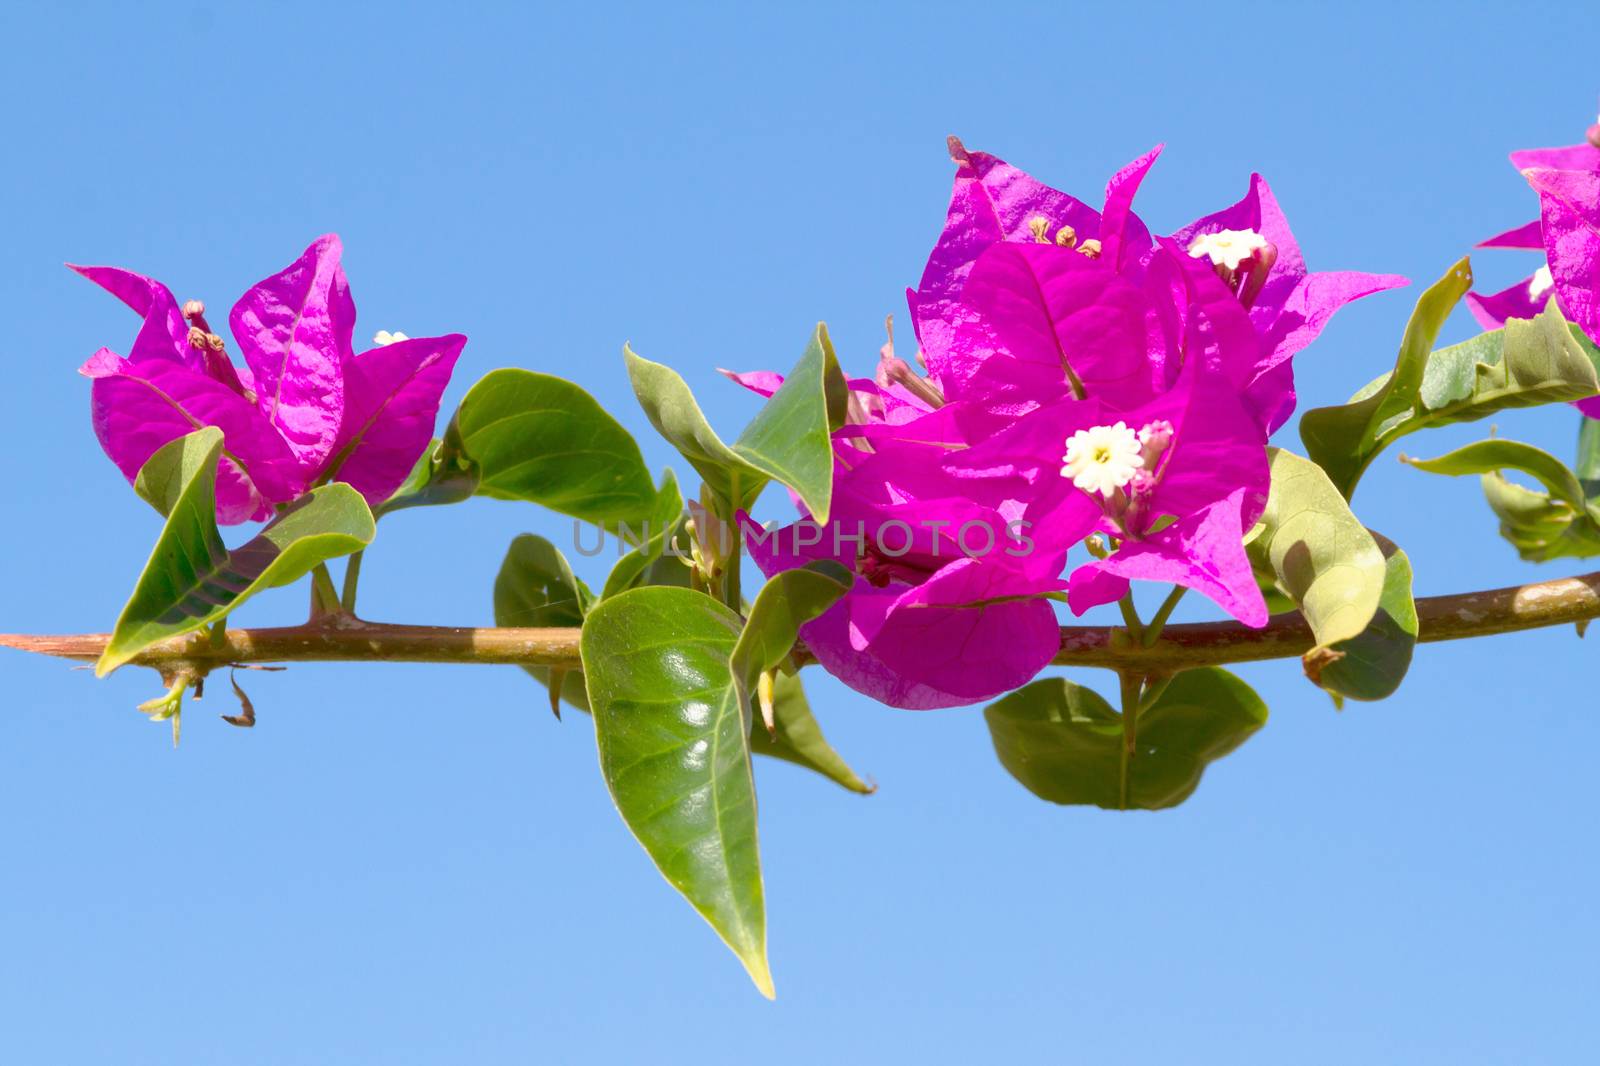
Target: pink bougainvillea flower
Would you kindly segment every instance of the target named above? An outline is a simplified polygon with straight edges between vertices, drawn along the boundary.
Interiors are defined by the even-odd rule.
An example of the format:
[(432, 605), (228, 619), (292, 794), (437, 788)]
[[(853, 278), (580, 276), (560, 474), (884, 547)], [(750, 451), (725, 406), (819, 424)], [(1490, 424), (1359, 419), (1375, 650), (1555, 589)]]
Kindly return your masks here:
[(321, 482), (348, 481), (373, 505), (387, 498), (404, 479), (431, 438), (440, 398), (466, 339), (459, 335), (398, 341), (356, 356), (351, 346), (355, 312), (340, 264), (340, 240), (331, 234), (318, 239), (292, 265), (252, 287), (234, 307), (229, 319), (247, 365), (238, 368), (228, 359), (223, 340), (213, 333), (197, 300), (180, 306), (164, 284), (110, 266), (72, 268), (117, 296), (144, 320), (127, 359), (103, 348), (80, 371), (92, 379), (92, 421), (103, 448), (130, 481), (159, 447), (200, 427), (214, 424), (225, 432), (218, 486), (218, 519), (225, 523), (267, 519), (276, 507)]
[[(1174, 316), (1158, 309), (1171, 298), (1159, 291), (1162, 286), (1188, 288), (1187, 299), (1215, 300), (1217, 289), (1196, 289), (1189, 270), (1176, 271), (1156, 246), (1203, 261), (1244, 309), (1261, 342), (1254, 364), (1233, 370), (1269, 433), (1280, 425), (1294, 409), (1291, 357), (1314, 339), (1337, 309), (1354, 299), (1406, 283), (1404, 277), (1347, 272), (1309, 273), (1285, 218), (1263, 179), (1256, 174), (1243, 201), (1198, 220), (1157, 243), (1131, 209), (1132, 198), (1160, 151), (1159, 147), (1129, 164), (1108, 183), (1103, 215), (991, 156), (968, 152), (953, 140), (952, 150), (958, 169), (946, 224), (911, 303), (930, 371), (951, 398), (973, 398), (1008, 377), (983, 368), (989, 355), (971, 291), (974, 280), (985, 283), (979, 264), (995, 245), (1048, 246), (1074, 251), (1097, 266), (1074, 271), (1065, 258), (1053, 269), (1058, 287), (1067, 283), (1059, 276), (1071, 270), (1078, 303), (1102, 315), (1119, 306), (1120, 329), (1132, 329), (1136, 305), (1147, 315), (1143, 329), (1151, 335), (1187, 328), (1181, 307)], [(1167, 352), (1152, 349), (1149, 360), (1170, 378), (1178, 371)], [(1051, 262), (1038, 254), (1028, 263), (1012, 258), (1010, 270)], [(1091, 333), (1095, 323), (1081, 319), (1071, 326), (1074, 333)], [(1017, 382), (1000, 391), (1021, 394), (1032, 384)], [(1103, 276), (1107, 271), (1128, 283), (1119, 287)], [(1006, 287), (1024, 292), (1019, 277)], [(1096, 285), (1106, 300), (1088, 290)], [(1117, 343), (1129, 361), (1134, 355)]]
[[(923, 446), (885, 440), (873, 453), (855, 452), (837, 468), (830, 522), (820, 527), (806, 520), (768, 531), (740, 516), (751, 556), (767, 576), (823, 558), (841, 563), (856, 574), (853, 588), (833, 608), (801, 629), (801, 635), (820, 663), (847, 685), (893, 707), (924, 709), (970, 704), (1009, 691), (1031, 680), (1059, 650), (1059, 628), (1053, 609), (1038, 594), (1063, 589), (1064, 553), (1052, 553), (1030, 542), (1026, 528), (960, 494), (960, 485), (941, 471), (936, 458)], [(1086, 499), (1076, 512), (1078, 539), (1093, 530), (1097, 511)], [(1072, 516), (1064, 507), (1056, 519), (1063, 528)]]
[(1199, 591), (1248, 626), (1265, 625), (1267, 611), (1241, 541), (1263, 511), (1271, 478), (1262, 435), (1231, 382), (1198, 364), (1190, 364), (1173, 388), (1137, 408), (1119, 411), (1096, 399), (1062, 401), (1042, 407), (1018, 419), (1012, 427), (944, 460), (945, 470), (961, 479), (975, 501), (1009, 509), (1019, 504), (1031, 537), (1048, 549), (1075, 541), (1085, 503), (1095, 508), (1098, 529), (1117, 543), (1108, 556), (1080, 565), (1070, 577), (1069, 600), (1074, 613), (1122, 598), (1133, 579), (1173, 583)]

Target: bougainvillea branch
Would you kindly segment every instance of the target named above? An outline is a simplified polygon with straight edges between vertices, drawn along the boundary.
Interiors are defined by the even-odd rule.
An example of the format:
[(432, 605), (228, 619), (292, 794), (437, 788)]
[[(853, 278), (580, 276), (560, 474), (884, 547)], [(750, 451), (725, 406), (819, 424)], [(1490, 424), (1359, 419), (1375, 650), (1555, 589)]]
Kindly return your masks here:
[[(715, 929), (764, 995), (773, 995), (757, 827), (756, 756), (786, 759), (858, 794), (873, 790), (825, 740), (797, 670), (812, 663), (871, 700), (908, 711), (979, 705), (1001, 766), (1049, 803), (1157, 811), (1185, 801), (1211, 765), (1267, 723), (1268, 706), (1228, 664), (1298, 658), (1306, 678), (1338, 702), (1384, 700), (1406, 677), (1416, 645), (1587, 622), (1600, 616), (1600, 573), (1416, 600), (1412, 556), (1368, 527), (1350, 505), (1362, 475), (1401, 436), (1544, 404), (1581, 422), (1576, 462), (1496, 436), (1433, 458), (1407, 460), (1415, 472), (1477, 477), (1503, 537), (1528, 562), (1600, 557), (1600, 420), (1600, 389), (1600, 145), (1588, 144), (1512, 156), (1539, 201), (1540, 219), (1485, 244), (1542, 251), (1546, 264), (1506, 293), (1474, 294), (1471, 261), (1458, 260), (1416, 298), (1392, 367), (1341, 404), (1305, 410), (1298, 425), (1304, 455), (1271, 440), (1297, 407), (1294, 361), (1344, 304), (1407, 284), (1394, 274), (1311, 270), (1272, 189), (1254, 174), (1243, 199), (1160, 237), (1133, 209), (1159, 148), (1112, 175), (1098, 210), (993, 156), (949, 142), (955, 172), (948, 214), (908, 308), (914, 345), (889, 333), (871, 377), (850, 378), (821, 323), (790, 370), (728, 374), (764, 400), (742, 432), (725, 443), (677, 372), (624, 349), (623, 366), (645, 415), (697, 477), (652, 473), (631, 433), (579, 385), (533, 369), (496, 369), (471, 387), (438, 437), (435, 415), (467, 338), (455, 332), (418, 340), (381, 330), (357, 353), (354, 306), (332, 234), (246, 292), (216, 334), (201, 303), (119, 267), (75, 267), (142, 319), (125, 357), (103, 347), (86, 361), (93, 427), (104, 451), (163, 522), (152, 552), (110, 634), (0, 637), (1, 646), (91, 663), (99, 677), (126, 665), (154, 668), (166, 690), (138, 708), (179, 734), (184, 699), (218, 669), (316, 661), (516, 664), (541, 683), (557, 716), (564, 704), (592, 714), (601, 772), (618, 812), (662, 874)], [(597, 590), (578, 577), (561, 546), (528, 533), (512, 541), (493, 586), (493, 628), (368, 623), (356, 615), (362, 558), (392, 514), (476, 497), (532, 504), (574, 519), (572, 550), (589, 559), (588, 534), (618, 541), (618, 558)], [(247, 600), (310, 579), (311, 619), (285, 628), (229, 628)], [(1070, 678), (1042, 674), (1050, 665), (1114, 670), (1119, 704)], [(759, 524), (750, 516), (768, 486), (785, 488), (798, 514), (788, 523)], [(1437, 346), (1447, 321), (1464, 300), (1486, 329), (1458, 345)], [(1169, 626), (1172, 609), (1189, 593), (1227, 619)], [(1123, 626), (1061, 626), (1062, 616), (1114, 603)], [(1166, 597), (1147, 623), (1136, 611), (1135, 581)], [(257, 710), (235, 682), (242, 713), (224, 720), (253, 726)], [(740, 561), (747, 555), (767, 580), (743, 590)], [(222, 526), (265, 523), (230, 548)], [(449, 547), (411, 573), (447, 567)], [(328, 568), (343, 559), (342, 594)]]
[[(209, 670), (231, 665), (300, 662), (390, 662), (579, 667), (579, 628), (443, 627), (378, 623), (342, 616), (300, 626), (228, 630), (218, 641), (203, 633), (165, 640), (148, 648), (129, 663), (165, 671), (181, 667)], [(1198, 667), (1299, 657), (1316, 644), (1311, 629), (1297, 613), (1273, 616), (1264, 628), (1252, 628), (1231, 622), (1168, 624), (1151, 647), (1135, 647), (1120, 639), (1121, 627), (1061, 626), (1061, 648), (1053, 661), (1057, 665), (1145, 670), (1157, 674)], [(1457, 640), (1570, 624), (1582, 627), (1600, 615), (1600, 573), (1596, 573), (1490, 590), (1416, 599), (1420, 644)], [(93, 662), (103, 654), (109, 634), (39, 635), (0, 634), (0, 646), (82, 662)], [(797, 658), (811, 661), (802, 647)]]

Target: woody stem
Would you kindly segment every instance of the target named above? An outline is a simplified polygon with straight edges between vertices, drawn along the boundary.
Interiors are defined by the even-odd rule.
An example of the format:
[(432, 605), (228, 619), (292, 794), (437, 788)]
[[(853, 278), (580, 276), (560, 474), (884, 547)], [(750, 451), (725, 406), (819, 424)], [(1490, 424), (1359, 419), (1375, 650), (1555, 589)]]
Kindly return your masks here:
[[(203, 671), (231, 664), (308, 661), (372, 661), (538, 665), (579, 668), (578, 629), (463, 628), (372, 623), (339, 614), (285, 628), (229, 629), (217, 639), (207, 630), (159, 642), (133, 658), (132, 663), (159, 669), (185, 667)], [(1111, 638), (1121, 627), (1063, 626), (1056, 664), (1130, 670), (1145, 675), (1162, 675), (1202, 666), (1298, 657), (1313, 647), (1312, 633), (1298, 613), (1273, 616), (1260, 630), (1228, 622), (1167, 625), (1153, 643), (1145, 648)], [(1600, 571), (1584, 575), (1498, 589), (1417, 599), (1420, 643), (1472, 638), (1560, 625), (1582, 624), (1600, 616)], [(96, 661), (107, 643), (107, 634), (0, 635), (0, 646), (79, 661)], [(797, 650), (797, 659), (808, 660), (804, 649)]]

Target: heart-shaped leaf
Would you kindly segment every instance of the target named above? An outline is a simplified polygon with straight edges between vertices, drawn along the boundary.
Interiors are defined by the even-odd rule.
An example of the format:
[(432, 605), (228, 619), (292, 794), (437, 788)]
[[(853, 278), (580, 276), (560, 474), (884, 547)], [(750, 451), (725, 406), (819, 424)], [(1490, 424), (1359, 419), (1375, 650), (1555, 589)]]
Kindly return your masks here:
[(985, 716), (998, 757), (1008, 772), (1039, 798), (1063, 805), (1091, 805), (1109, 809), (1161, 809), (1176, 806), (1194, 792), (1207, 765), (1237, 748), (1267, 721), (1267, 706), (1243, 681), (1221, 668), (1209, 667), (1181, 672), (1138, 717), (1134, 750), (1127, 751), (1122, 716), (1097, 693), (1060, 677), (1035, 681), (986, 708)]
[(690, 462), (724, 505), (723, 519), (730, 518), (737, 510), (749, 508), (769, 480), (776, 480), (796, 491), (817, 521), (825, 523), (831, 503), (833, 461), (830, 432), (842, 423), (848, 390), (824, 325), (819, 324), (801, 359), (732, 446), (725, 444), (708, 423), (688, 386), (678, 374), (666, 366), (643, 359), (625, 347), (624, 356), (635, 393), (652, 425)]
[(740, 959), (760, 991), (770, 998), (774, 990), (766, 954), (766, 923), (748, 730), (729, 664), (743, 624), (739, 616), (708, 596), (686, 589), (644, 586), (601, 601), (587, 615), (580, 643), (604, 779), (624, 820), (668, 882), (681, 892)]
[(158, 641), (194, 631), (220, 620), (259, 591), (294, 583), (321, 563), (360, 550), (370, 543), (375, 531), (372, 515), (358, 491), (343, 483), (324, 486), (281, 508), (279, 515), (252, 540), (231, 552), (223, 542), (215, 520), (215, 477), (224, 439), (220, 430), (208, 427), (164, 446), (151, 457), (139, 474), (140, 492), (167, 515), (167, 522), (95, 669), (102, 677)]
[(444, 456), (464, 458), (477, 470), (477, 494), (499, 499), (529, 501), (594, 524), (641, 521), (655, 511), (659, 495), (634, 439), (585, 390), (561, 378), (520, 369), (503, 369), (490, 372), (467, 392), (445, 436)]
[[(524, 534), (513, 540), (495, 580), (493, 593), (495, 624), (502, 627), (581, 627), (593, 598), (587, 586), (574, 575), (565, 556), (545, 538), (530, 534)], [(581, 710), (590, 710), (583, 675), (580, 671), (564, 670), (560, 676), (560, 697)], [(552, 685), (551, 668), (542, 666), (523, 666), (526, 671), (547, 689)]]
[[(1500, 531), (1525, 560), (1540, 562), (1561, 558), (1584, 558), (1600, 555), (1600, 502), (1588, 501), (1582, 481), (1556, 457), (1534, 446), (1512, 440), (1492, 439), (1468, 445), (1432, 460), (1405, 460), (1423, 471), (1454, 476), (1479, 474), (1488, 504), (1501, 521)], [(1543, 493), (1506, 481), (1501, 471), (1514, 470), (1529, 474), (1546, 488)]]

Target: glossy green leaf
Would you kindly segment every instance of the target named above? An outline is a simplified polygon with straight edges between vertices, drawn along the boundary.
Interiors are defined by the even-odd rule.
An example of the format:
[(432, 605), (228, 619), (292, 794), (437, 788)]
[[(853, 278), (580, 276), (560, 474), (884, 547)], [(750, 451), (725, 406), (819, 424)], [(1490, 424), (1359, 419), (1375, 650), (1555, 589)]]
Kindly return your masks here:
[(253, 539), (233, 551), (226, 548), (215, 521), (215, 477), (223, 439), (220, 431), (209, 427), (165, 446), (153, 455), (138, 475), (148, 494), (167, 503), (167, 522), (97, 665), (96, 674), (102, 677), (160, 640), (195, 631), (220, 620), (259, 591), (294, 583), (321, 563), (362, 549), (375, 533), (372, 515), (357, 490), (341, 483), (324, 486), (281, 508), (279, 515)]
[(1385, 557), (1372, 536), (1350, 511), (1345, 499), (1318, 465), (1284, 449), (1270, 448), (1271, 488), (1266, 509), (1246, 544), (1257, 572), (1273, 576), (1279, 588), (1299, 606), (1321, 647), (1358, 637), (1374, 618), (1383, 594), (1386, 575)]
[[(545, 538), (530, 534), (524, 534), (513, 540), (495, 580), (493, 593), (495, 624), (502, 627), (580, 627), (594, 598), (587, 586), (574, 575), (565, 556)], [(564, 670), (561, 677), (560, 697), (581, 710), (590, 710), (582, 671)], [(542, 666), (524, 666), (525, 670), (547, 690), (551, 683), (551, 668)]]
[(788, 761), (816, 772), (857, 793), (868, 794), (876, 789), (856, 774), (825, 738), (812, 712), (799, 676), (780, 672), (775, 675), (773, 694), (775, 730), (771, 733), (758, 723), (752, 727), (751, 748), (753, 753)]
[(1478, 419), (1503, 409), (1578, 399), (1600, 390), (1594, 364), (1554, 305), (1531, 320), (1512, 320), (1506, 327), (1439, 351), (1430, 351), (1445, 319), (1472, 283), (1470, 264), (1464, 258), (1422, 296), (1407, 328), (1394, 370), (1360, 390), (1347, 405), (1309, 410), (1301, 418), (1301, 434), (1309, 456), (1324, 468), (1345, 497), (1350, 498), (1363, 472), (1385, 447), (1407, 434), (1435, 426)]
[(729, 509), (749, 508), (769, 480), (776, 480), (795, 490), (818, 521), (825, 522), (831, 505), (832, 483), (831, 429), (842, 423), (847, 388), (825, 328), (820, 323), (804, 353), (778, 390), (730, 447), (710, 427), (686, 382), (667, 366), (643, 359), (625, 347), (624, 356), (636, 396), (653, 426), (686, 458)]
[(748, 730), (728, 664), (743, 625), (739, 616), (710, 597), (685, 589), (645, 586), (599, 602), (586, 619), (580, 643), (604, 779), (622, 817), (668, 882), (681, 892), (739, 958), (762, 993), (770, 998), (774, 991), (766, 955), (766, 924)]
[(1237, 748), (1267, 721), (1267, 707), (1241, 679), (1220, 668), (1209, 667), (1179, 673), (1150, 706), (1139, 714), (1134, 751), (1126, 751), (1122, 716), (1095, 692), (1059, 677), (1035, 681), (986, 708), (985, 716), (999, 760), (1010, 774), (1038, 797), (1063, 805), (1090, 805), (1111, 809), (1160, 809), (1176, 806), (1194, 792), (1207, 765)]
[(659, 494), (632, 436), (583, 389), (561, 378), (516, 368), (492, 371), (471, 388), (455, 414), (445, 438), (444, 455), (464, 457), (477, 471), (477, 494), (499, 499), (529, 501), (591, 523), (638, 522), (655, 511)]
[[(1600, 503), (1589, 502), (1579, 477), (1554, 456), (1534, 446), (1512, 440), (1492, 439), (1468, 445), (1432, 460), (1405, 460), (1421, 470), (1453, 476), (1478, 474), (1487, 500), (1501, 522), (1500, 531), (1525, 560), (1540, 562), (1561, 558), (1584, 558), (1600, 555)], [(1531, 476), (1546, 489), (1539, 493), (1504, 479), (1504, 470), (1516, 470)]]
[(1390, 541), (1373, 534), (1385, 558), (1385, 578), (1377, 612), (1360, 635), (1330, 644), (1325, 650), (1305, 661), (1308, 677), (1339, 699), (1348, 698), (1365, 701), (1384, 699), (1395, 692), (1409, 669), (1418, 635), (1418, 620), (1414, 601), (1412, 569), (1406, 554)]

